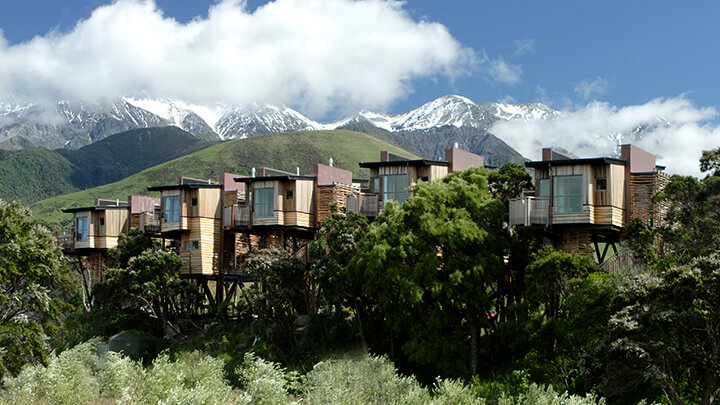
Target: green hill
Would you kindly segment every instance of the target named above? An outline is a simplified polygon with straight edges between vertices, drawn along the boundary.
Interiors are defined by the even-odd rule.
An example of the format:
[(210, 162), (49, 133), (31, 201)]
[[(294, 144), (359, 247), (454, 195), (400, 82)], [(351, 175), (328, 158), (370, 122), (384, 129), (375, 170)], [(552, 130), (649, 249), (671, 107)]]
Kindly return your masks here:
[(174, 184), (179, 176), (185, 176), (218, 180), (222, 173), (227, 172), (246, 175), (250, 173), (252, 167), (266, 166), (295, 173), (297, 166), (302, 174), (310, 174), (313, 163), (327, 163), (331, 156), (334, 161), (334, 166), (351, 170), (356, 177), (368, 177), (367, 169), (359, 168), (358, 161), (379, 161), (380, 151), (387, 150), (411, 157), (415, 155), (366, 134), (348, 131), (307, 131), (269, 134), (221, 143), (145, 170), (117, 182), (96, 187), (39, 201), (32, 206), (34, 217), (52, 228), (65, 227), (70, 223), (70, 215), (60, 213), (60, 209), (92, 204), (95, 198), (125, 199), (131, 194), (154, 195), (158, 193), (148, 193), (145, 187), (153, 185)]
[(75, 165), (57, 152), (38, 147), (14, 151), (0, 150), (0, 199), (8, 201), (19, 201), (26, 204), (63, 193), (76, 191), (80, 188), (75, 186), (70, 179), (70, 175), (75, 169)]
[(28, 204), (54, 196), (120, 180), (141, 170), (189, 153), (200, 150), (218, 142), (189, 133), (175, 127), (160, 127), (133, 130), (117, 134), (77, 150), (58, 150), (52, 151), (41, 148), (33, 148), (15, 151), (0, 150), (0, 199), (11, 201), (16, 200)]

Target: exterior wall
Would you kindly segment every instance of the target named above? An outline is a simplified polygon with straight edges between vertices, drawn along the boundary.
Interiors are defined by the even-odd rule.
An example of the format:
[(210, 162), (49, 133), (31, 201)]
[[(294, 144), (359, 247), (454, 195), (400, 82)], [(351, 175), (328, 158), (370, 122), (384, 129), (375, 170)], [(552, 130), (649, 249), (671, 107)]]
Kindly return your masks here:
[[(127, 233), (129, 228), (128, 209), (106, 209), (108, 210), (93, 211), (94, 235), (94, 248), (99, 248), (104, 249), (117, 247), (118, 242), (118, 236), (122, 233)], [(104, 218), (104, 225), (100, 224), (100, 218)]]
[(350, 171), (322, 164), (314, 164), (312, 168), (312, 175), (316, 177), (317, 184), (322, 186), (329, 185), (336, 183), (351, 185), (352, 183), (352, 172)]
[[(221, 228), (219, 219), (198, 217), (189, 218), (190, 232), (181, 235), (180, 240), (180, 255), (184, 262), (183, 266), (180, 270), (180, 274), (217, 274), (219, 269), (221, 234)], [(192, 245), (196, 240), (199, 244), (198, 249), (193, 249)], [(186, 242), (189, 242), (190, 250), (187, 249)]]
[(358, 188), (340, 184), (328, 186), (318, 186), (316, 190), (316, 222), (314, 226), (317, 228), (321, 228), (325, 221), (332, 213), (329, 206), (334, 203), (342, 213), (347, 208), (347, 197), (351, 195), (359, 196), (360, 192)]
[[(283, 191), (279, 197), (284, 201), (282, 215), (284, 216), (283, 220), (283, 224), (287, 226), (313, 227), (315, 220), (315, 208), (314, 181), (310, 179), (300, 179), (282, 184)], [(293, 199), (285, 199), (287, 190), (293, 190)]]
[(582, 254), (593, 257), (594, 253), (591, 237), (591, 232), (588, 230), (578, 230), (568, 229), (559, 237), (557, 248), (562, 251)]
[(250, 253), (259, 249), (260, 249), (261, 236), (257, 235), (254, 235), (242, 233), (227, 233), (223, 236), (225, 237), (224, 246), (224, 270), (226, 274), (239, 273), (241, 267), (249, 257)]
[(445, 150), (445, 161), (449, 162), (449, 172), (453, 172), (465, 170), (471, 167), (484, 167), (484, 157), (461, 149), (452, 147)]
[(630, 192), (628, 199), (630, 205), (628, 219), (628, 223), (636, 218), (641, 220), (645, 224), (649, 226), (658, 225), (662, 224), (662, 219), (666, 211), (666, 207), (662, 205), (652, 204), (651, 197), (666, 186), (669, 180), (668, 176), (663, 173), (644, 173), (642, 174), (630, 174)]

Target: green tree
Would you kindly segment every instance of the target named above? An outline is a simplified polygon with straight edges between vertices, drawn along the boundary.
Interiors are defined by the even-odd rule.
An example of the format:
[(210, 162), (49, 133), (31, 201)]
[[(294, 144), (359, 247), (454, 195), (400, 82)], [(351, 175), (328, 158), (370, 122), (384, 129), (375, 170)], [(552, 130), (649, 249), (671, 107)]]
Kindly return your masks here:
[(445, 373), (453, 375), (478, 372), (479, 344), (483, 329), (487, 334), (492, 328), (492, 320), (486, 315), (495, 306), (497, 281), (504, 273), (503, 256), (506, 244), (503, 234), (505, 211), (502, 203), (491, 196), (487, 183), (488, 172), (484, 169), (474, 168), (447, 176), (440, 181), (429, 183), (421, 182), (413, 189), (413, 196), (402, 206), (386, 201), (385, 211), (369, 228), (367, 233), (358, 244), (357, 253), (350, 263), (350, 269), (364, 275), (363, 293), (377, 298), (378, 308), (384, 313), (388, 328), (397, 335), (403, 352), (411, 361), (424, 366), (432, 366)]
[(504, 165), (497, 170), (489, 173), (488, 178), (488, 185), (493, 197), (499, 199), (509, 211), (509, 200), (521, 196), (524, 189), (533, 189), (532, 180), (525, 167), (517, 163), (509, 162)]
[(64, 310), (70, 309), (67, 303), (71, 289), (68, 267), (60, 250), (55, 244), (51, 233), (31, 219), (29, 210), (18, 203), (7, 203), (0, 200), (0, 365), (0, 375), (10, 372), (15, 375), (25, 362), (46, 361), (46, 349), (41, 337), (51, 331), (54, 321), (59, 319)]
[(622, 286), (612, 304), (614, 313), (609, 323), (608, 334), (599, 350), (604, 356), (602, 361), (603, 369), (600, 388), (607, 397), (638, 400), (633, 395), (641, 394), (650, 395), (660, 393), (671, 403), (695, 403), (699, 399), (701, 404), (712, 404), (720, 393), (720, 292), (720, 257), (712, 255), (694, 260), (691, 264), (672, 268), (656, 276), (645, 274), (628, 280)]
[(129, 259), (127, 268), (113, 269), (108, 270), (106, 282), (99, 284), (95, 287), (97, 296), (96, 301), (96, 310), (104, 310), (131, 309), (144, 312), (161, 321), (166, 333), (175, 334), (177, 330), (174, 324), (180, 319), (187, 319), (199, 309), (202, 304), (202, 296), (191, 281), (178, 279), (179, 271), (182, 265), (182, 260), (176, 253), (149, 249), (136, 256)]
[[(310, 271), (312, 279), (313, 305), (311, 313), (313, 320), (319, 322), (325, 338), (329, 338), (331, 333), (334, 340), (345, 340), (351, 336), (356, 336), (364, 347), (368, 347), (368, 339), (373, 337), (371, 325), (376, 312), (376, 299), (364, 294), (362, 289), (365, 281), (362, 273), (350, 270), (348, 266), (352, 259), (357, 253), (358, 243), (368, 230), (368, 221), (365, 216), (348, 211), (347, 215), (335, 214), (328, 217), (310, 245), (310, 252), (312, 260)], [(346, 333), (345, 320), (349, 320), (356, 333)], [(336, 334), (331, 332), (337, 328), (342, 330)]]

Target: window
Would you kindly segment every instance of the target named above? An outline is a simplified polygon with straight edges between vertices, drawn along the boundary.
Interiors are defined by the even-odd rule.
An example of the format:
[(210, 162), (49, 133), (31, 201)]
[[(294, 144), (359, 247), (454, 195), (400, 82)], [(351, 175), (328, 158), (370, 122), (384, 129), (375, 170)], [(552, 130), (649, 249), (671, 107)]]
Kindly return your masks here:
[(184, 244), (184, 249), (182, 250), (186, 251), (190, 251), (190, 241), (185, 241)]
[(88, 217), (76, 217), (76, 241), (88, 241)]
[(373, 178), (371, 179), (372, 183), (372, 193), (377, 194), (381, 193), (380, 192), (380, 178)]
[(179, 222), (180, 218), (180, 195), (174, 196), (168, 196), (164, 197), (164, 222)]
[(104, 216), (99, 216), (98, 221), (99, 219), (99, 224), (100, 226), (104, 226), (105, 224)]
[(407, 175), (403, 174), (399, 175), (389, 175), (383, 176), (383, 201), (394, 200), (402, 204), (407, 200)]
[(294, 197), (294, 190), (286, 190), (285, 193), (285, 198), (288, 200), (292, 200)]
[(196, 207), (197, 205), (198, 199), (196, 197), (192, 197), (194, 198), (191, 198), (191, 205), (192, 207)]
[(550, 179), (542, 179), (538, 180), (538, 185), (537, 196), (543, 198), (549, 198), (550, 196)]
[(274, 214), (274, 188), (270, 187), (271, 188), (260, 188), (254, 190), (254, 215), (257, 217), (272, 217)]
[(582, 175), (575, 175), (571, 176), (555, 176), (553, 179), (553, 204), (555, 213), (578, 213), (582, 211), (582, 189), (583, 179)]
[(192, 250), (198, 250), (199, 248), (199, 241), (195, 240), (197, 241), (192, 241)]
[(606, 191), (607, 189), (607, 179), (605, 178), (596, 178), (595, 181), (595, 191)]

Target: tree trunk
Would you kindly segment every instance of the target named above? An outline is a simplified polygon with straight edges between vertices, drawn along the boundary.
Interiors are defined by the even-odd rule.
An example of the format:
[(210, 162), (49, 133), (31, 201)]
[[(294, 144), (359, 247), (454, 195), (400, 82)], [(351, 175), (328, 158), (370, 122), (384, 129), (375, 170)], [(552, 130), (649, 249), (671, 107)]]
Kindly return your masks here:
[(475, 315), (470, 317), (469, 327), (470, 325), (470, 355), (469, 364), (471, 375), (476, 376), (478, 373), (478, 324), (477, 319)]

